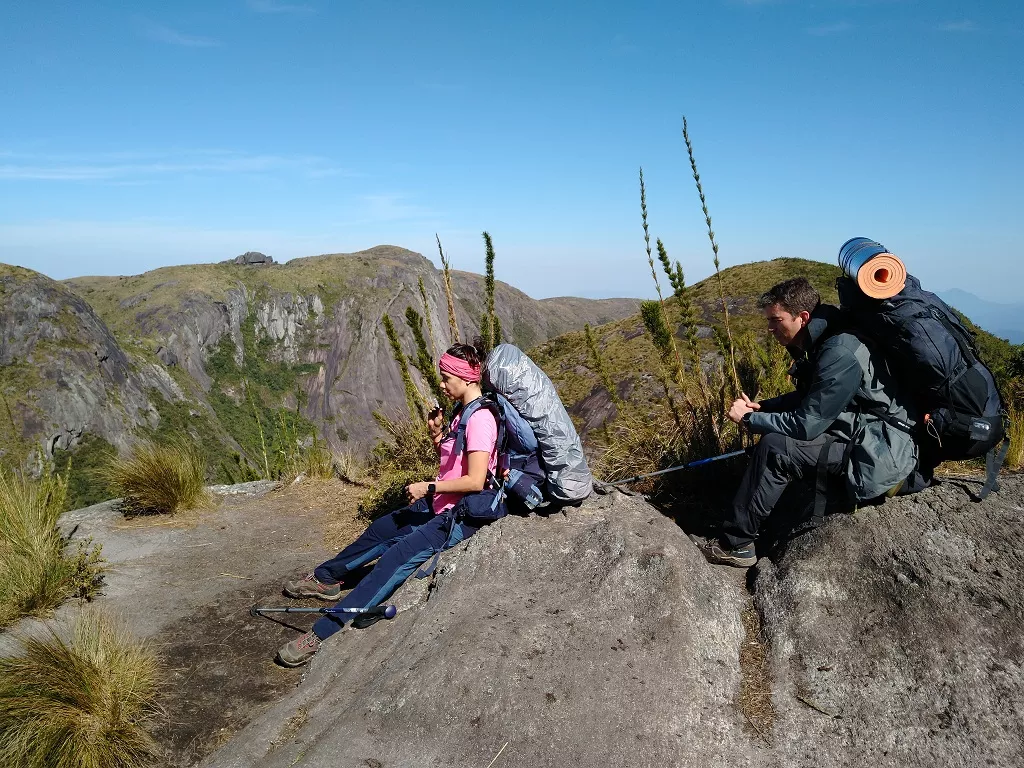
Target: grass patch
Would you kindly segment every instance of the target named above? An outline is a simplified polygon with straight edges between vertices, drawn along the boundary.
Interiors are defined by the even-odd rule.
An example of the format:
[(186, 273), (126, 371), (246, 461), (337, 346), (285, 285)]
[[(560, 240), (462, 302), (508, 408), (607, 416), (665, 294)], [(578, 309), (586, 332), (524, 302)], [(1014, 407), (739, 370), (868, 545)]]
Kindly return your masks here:
[(374, 412), (374, 417), (385, 434), (372, 451), (368, 468), (369, 489), (359, 503), (360, 515), (373, 519), (407, 504), (404, 489), (409, 483), (435, 477), (438, 470), (438, 456), (424, 425), (400, 418), (391, 418), (379, 412)]
[(0, 469), (0, 629), (8, 626), (24, 616), (41, 616), (52, 610), (71, 597), (91, 598), (99, 586), (103, 570), (100, 549), (89, 541), (78, 544), (72, 552), (67, 539), (57, 528), (58, 517), (67, 509), (67, 478), (53, 473), (38, 480), (33, 480)]
[(776, 715), (772, 701), (772, 680), (766, 645), (763, 639), (760, 618), (754, 606), (750, 604), (745, 607), (741, 616), (745, 632), (745, 637), (740, 649), (739, 660), (741, 679), (736, 702), (747, 721), (762, 739), (771, 746), (770, 736)]
[(127, 458), (116, 457), (103, 471), (103, 478), (124, 497), (123, 508), (128, 514), (170, 514), (202, 506), (210, 500), (205, 487), (206, 464), (197, 447), (179, 441), (167, 444), (144, 443), (135, 447)]
[(79, 619), (69, 640), (52, 630), (47, 637), (20, 639), (20, 652), (0, 658), (0, 764), (25, 768), (138, 768), (154, 764), (158, 749), (146, 730), (146, 724), (155, 714), (154, 704), (158, 672), (155, 654), (124, 627), (94, 611), (86, 611)]
[(1012, 405), (1009, 410), (1010, 426), (1009, 432), (1010, 444), (1006, 459), (1005, 466), (1010, 469), (1021, 469), (1024, 465), (1024, 413)]

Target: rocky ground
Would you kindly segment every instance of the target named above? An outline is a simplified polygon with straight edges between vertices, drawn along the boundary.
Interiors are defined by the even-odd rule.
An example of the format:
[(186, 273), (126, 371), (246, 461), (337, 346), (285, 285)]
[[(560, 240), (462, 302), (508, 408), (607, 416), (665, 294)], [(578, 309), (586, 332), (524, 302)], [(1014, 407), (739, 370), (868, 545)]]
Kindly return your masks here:
[[(253, 602), (281, 603), (279, 583), (335, 550), (358, 530), (347, 491), (292, 487), (257, 496), (234, 495), (185, 524), (128, 523), (99, 508), (72, 517), (99, 539), (115, 566), (101, 604), (116, 607), (163, 650), (169, 674), (159, 735), (170, 765), (216, 768), (315, 766), (758, 766), (1015, 766), (1024, 764), (1024, 593), (1022, 589), (1024, 476), (1005, 477), (1002, 492), (979, 504), (970, 500), (971, 482), (955, 482), (851, 515), (837, 516), (791, 543), (774, 561), (764, 558), (750, 573), (708, 565), (685, 533), (639, 497), (597, 496), (563, 514), (506, 518), (446, 554), (434, 582), (410, 580), (392, 599), (402, 611), (395, 620), (334, 635), (304, 672), (284, 670), (270, 661), (276, 648), (312, 622), (253, 620), (246, 611)], [(325, 542), (324, 521), (334, 525)]]

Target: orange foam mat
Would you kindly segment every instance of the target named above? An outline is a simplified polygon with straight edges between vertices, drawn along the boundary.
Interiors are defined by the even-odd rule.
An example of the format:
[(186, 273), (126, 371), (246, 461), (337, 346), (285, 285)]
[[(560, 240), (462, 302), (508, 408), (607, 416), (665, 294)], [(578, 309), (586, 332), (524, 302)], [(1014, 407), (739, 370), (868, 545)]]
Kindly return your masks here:
[(871, 258), (859, 269), (856, 277), (859, 288), (867, 296), (878, 299), (885, 299), (890, 298), (902, 291), (905, 285), (907, 273), (906, 267), (898, 257), (890, 253), (881, 253)]

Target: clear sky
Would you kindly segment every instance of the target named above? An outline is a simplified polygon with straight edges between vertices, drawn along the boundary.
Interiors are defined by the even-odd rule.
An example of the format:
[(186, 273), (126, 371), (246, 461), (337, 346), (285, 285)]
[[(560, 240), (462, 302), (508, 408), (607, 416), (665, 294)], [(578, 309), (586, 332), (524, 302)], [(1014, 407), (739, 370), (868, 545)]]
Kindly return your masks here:
[(863, 234), (885, 243), (932, 289), (961, 288), (996, 301), (1020, 300), (1024, 279), (1024, 54), (1023, 3), (934, 0), (709, 0), (702, 2), (436, 2), (321, 0), (178, 0), (174, 2), (8, 1), (0, 7), (0, 258), (60, 278), (85, 274), (132, 274), (163, 265), (223, 260), (256, 249), (282, 260), (325, 252), (349, 252), (384, 243), (406, 246), (437, 261), (435, 231), (459, 268), (483, 271), (482, 229), (495, 237), (498, 276), (537, 297), (651, 295), (640, 222), (637, 170), (644, 166), (651, 228), (695, 282), (712, 272), (711, 255), (680, 129), (686, 114), (725, 265), (786, 255), (833, 261), (842, 241)]

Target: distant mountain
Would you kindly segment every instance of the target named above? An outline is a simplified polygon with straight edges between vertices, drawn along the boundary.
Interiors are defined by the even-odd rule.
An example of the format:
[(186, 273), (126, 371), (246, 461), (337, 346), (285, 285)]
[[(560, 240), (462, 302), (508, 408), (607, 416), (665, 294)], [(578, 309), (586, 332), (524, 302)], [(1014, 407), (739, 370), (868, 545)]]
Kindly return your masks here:
[(937, 292), (941, 298), (977, 324), (996, 336), (1008, 339), (1012, 344), (1024, 344), (1024, 303), (1007, 304), (988, 301), (966, 291), (956, 288)]
[[(358, 253), (315, 256), (279, 264), (260, 253), (248, 253), (231, 262), (168, 267), (133, 276), (82, 277), (59, 282), (30, 270), (0, 264), (0, 398), (4, 409), (0, 424), (0, 461), (15, 463), (27, 453), (43, 459), (86, 467), (114, 449), (124, 450), (140, 437), (173, 438), (187, 435), (204, 449), (212, 472), (222, 481), (245, 475), (243, 464), (260, 464), (315, 433), (333, 449), (367, 450), (380, 433), (372, 411), (404, 411), (404, 385), (381, 321), (385, 313), (391, 316), (406, 354), (415, 348), (404, 318), (409, 306), (426, 318), (435, 359), (449, 343), (448, 313), (441, 274), (424, 256), (395, 246), (380, 246)], [(636, 299), (589, 300), (564, 297), (536, 301), (508, 284), (496, 282), (495, 307), (505, 338), (527, 348), (588, 324), (599, 325), (636, 313)], [(457, 321), (463, 339), (473, 339), (484, 309), (484, 277), (457, 271), (452, 277)], [(430, 309), (424, 312), (421, 284)]]

